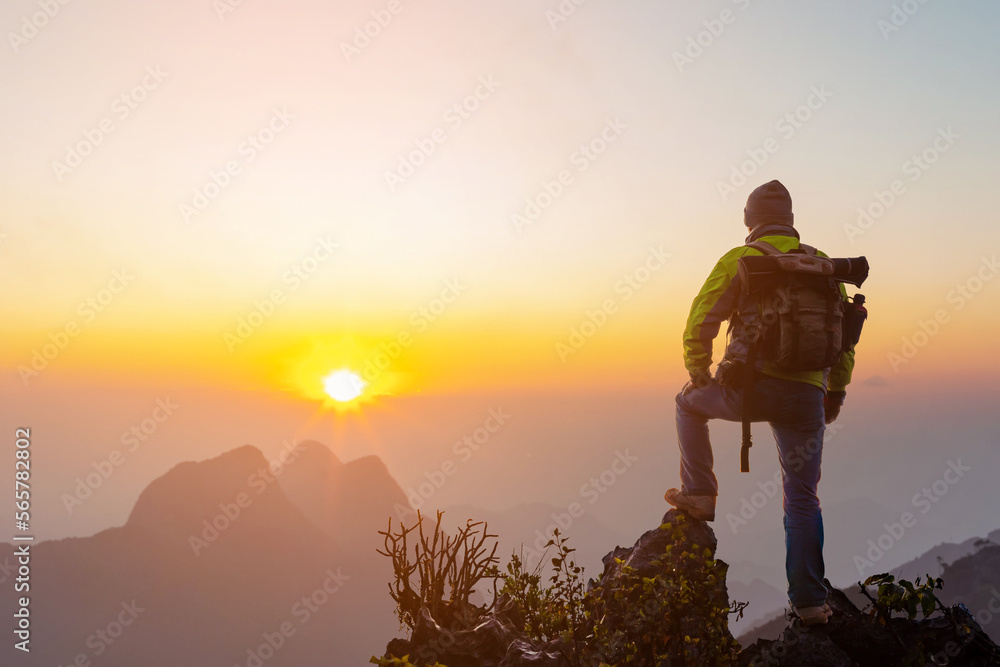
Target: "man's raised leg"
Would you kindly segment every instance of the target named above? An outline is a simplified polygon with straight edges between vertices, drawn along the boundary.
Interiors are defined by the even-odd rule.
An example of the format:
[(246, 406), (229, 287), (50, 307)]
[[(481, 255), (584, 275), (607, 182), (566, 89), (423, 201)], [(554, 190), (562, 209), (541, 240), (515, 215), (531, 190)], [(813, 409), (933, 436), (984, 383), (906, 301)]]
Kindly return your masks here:
[(740, 418), (740, 393), (713, 382), (705, 387), (692, 389), (686, 393), (678, 394), (676, 398), (676, 417), (678, 444), (681, 456), (680, 472), (682, 485), (681, 491), (688, 495), (716, 496), (718, 491), (717, 481), (713, 471), (714, 461), (708, 426), (708, 419), (723, 419), (737, 422)]

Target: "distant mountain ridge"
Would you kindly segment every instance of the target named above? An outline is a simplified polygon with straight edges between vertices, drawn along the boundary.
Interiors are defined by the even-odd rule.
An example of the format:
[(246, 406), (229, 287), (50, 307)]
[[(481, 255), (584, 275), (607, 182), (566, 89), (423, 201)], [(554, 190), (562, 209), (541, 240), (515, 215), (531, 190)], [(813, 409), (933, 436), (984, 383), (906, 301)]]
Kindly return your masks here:
[[(280, 482), (309, 457), (274, 466), (256, 447), (244, 446), (204, 461), (180, 463), (149, 484), (140, 495), (125, 525), (87, 537), (43, 542), (32, 546), (32, 632), (30, 663), (6, 641), (0, 651), (0, 665), (67, 664), (85, 660), (95, 664), (152, 667), (191, 665), (258, 665), (266, 653), (268, 667), (302, 667), (365, 663), (386, 633), (394, 628), (389, 595), (380, 594), (391, 571), (385, 560), (351, 542), (356, 527), (345, 521), (343, 535), (334, 526), (321, 531), (289, 498)], [(398, 497), (376, 502), (378, 493), (390, 487), (380, 461), (366, 461), (357, 466), (337, 462), (350, 476), (313, 474), (314, 488), (298, 491), (297, 503), (330, 509), (326, 497), (339, 495), (329, 487), (341, 485), (353, 500), (350, 507), (334, 511), (333, 516), (348, 516), (353, 508), (363, 515), (375, 515)], [(322, 445), (312, 442), (301, 454), (323, 458)], [(0, 603), (0, 613), (13, 614), (15, 601), (5, 595)], [(375, 485), (371, 494), (356, 491), (370, 481)], [(361, 507), (371, 501), (377, 508)]]
[(409, 512), (410, 506), (405, 493), (390, 473), (382, 460), (376, 456), (367, 456), (343, 464), (330, 449), (316, 441), (303, 441), (296, 446), (296, 461), (278, 479), (279, 484), (293, 504), (316, 526), (342, 543), (362, 544), (373, 549), (382, 542), (377, 531), (386, 529), (389, 516), (398, 520), (402, 507)]

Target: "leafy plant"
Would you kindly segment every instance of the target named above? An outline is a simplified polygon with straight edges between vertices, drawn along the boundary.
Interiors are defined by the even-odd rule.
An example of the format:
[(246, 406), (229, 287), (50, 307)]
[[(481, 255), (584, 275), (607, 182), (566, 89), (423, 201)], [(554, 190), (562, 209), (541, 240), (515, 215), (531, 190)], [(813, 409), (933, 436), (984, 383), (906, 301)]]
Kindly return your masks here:
[(642, 665), (678, 664), (693, 665), (734, 665), (740, 644), (728, 633), (728, 615), (742, 611), (744, 604), (705, 599), (705, 591), (713, 590), (726, 576), (726, 565), (713, 558), (711, 550), (694, 543), (688, 535), (686, 517), (678, 515), (676, 522), (661, 525), (661, 530), (670, 530), (672, 539), (660, 559), (651, 563), (657, 567), (654, 576), (641, 576), (632, 568), (618, 561), (620, 574), (613, 587), (603, 595), (588, 594), (588, 611), (594, 622), (592, 637), (588, 646), (587, 664)]
[[(915, 644), (904, 642), (890, 622), (893, 613), (904, 613), (909, 620), (914, 620), (921, 611), (925, 619), (939, 609), (947, 615), (948, 610), (935, 595), (934, 591), (943, 588), (943, 579), (933, 578), (928, 573), (926, 582), (922, 583), (920, 576), (913, 582), (902, 579), (896, 580), (893, 575), (883, 573), (870, 576), (863, 582), (858, 582), (861, 591), (871, 602), (870, 610), (866, 608), (868, 615), (890, 630), (908, 664), (921, 665), (928, 664), (928, 654), (923, 640), (919, 639)], [(868, 588), (874, 586), (878, 588), (874, 597), (869, 593)]]
[(522, 630), (530, 637), (536, 639), (544, 639), (551, 635), (551, 626), (545, 613), (544, 591), (541, 585), (541, 561), (533, 571), (527, 571), (525, 562), (523, 561), (523, 548), (521, 554), (513, 553), (506, 567), (506, 574), (501, 575), (504, 582), (499, 595), (508, 597), (523, 620)]
[[(862, 593), (872, 601), (872, 608), (869, 614), (873, 618), (877, 617), (884, 626), (893, 612), (905, 613), (908, 619), (913, 620), (921, 611), (926, 619), (936, 610), (944, 607), (933, 591), (942, 589), (943, 583), (942, 578), (933, 578), (928, 573), (926, 582), (922, 583), (920, 576), (913, 582), (902, 579), (896, 580), (893, 575), (883, 573), (870, 576), (863, 583), (859, 582)], [(867, 587), (877, 586), (877, 594), (873, 598), (868, 592)]]
[(564, 641), (575, 643), (581, 639), (582, 625), (585, 619), (583, 604), (585, 589), (583, 578), (583, 568), (577, 565), (569, 556), (575, 549), (565, 546), (568, 539), (560, 534), (557, 527), (553, 533), (554, 538), (546, 544), (556, 547), (557, 555), (552, 558), (553, 574), (549, 579), (550, 585), (546, 591), (555, 616), (564, 619), (556, 627)]
[(672, 544), (668, 544), (661, 559), (652, 563), (656, 572), (651, 576), (640, 576), (635, 569), (617, 559), (618, 575), (607, 589), (597, 588), (587, 592), (583, 583), (582, 570), (571, 558), (572, 550), (566, 544), (567, 538), (555, 531), (547, 547), (556, 547), (556, 555), (550, 559), (552, 571), (548, 587), (542, 587), (541, 564), (532, 571), (526, 571), (522, 558), (515, 554), (508, 565), (501, 594), (509, 596), (524, 619), (524, 632), (537, 640), (562, 639), (568, 663), (572, 665), (651, 665), (666, 664), (733, 665), (739, 646), (727, 631), (729, 613), (742, 613), (746, 603), (718, 604), (704, 598), (704, 591), (714, 589), (725, 576), (725, 565), (712, 558), (711, 549), (693, 543), (688, 535), (686, 519), (680, 515), (675, 524), (664, 524), (660, 529), (671, 531)]
[(528, 571), (523, 560), (523, 555), (513, 554), (502, 577), (504, 583), (499, 594), (509, 598), (524, 621), (523, 630), (530, 638), (545, 641), (561, 638), (575, 650), (575, 645), (585, 637), (585, 624), (583, 568), (572, 559), (571, 554), (576, 550), (567, 546), (568, 539), (555, 528), (551, 539), (545, 544), (546, 554), (551, 546), (556, 548), (556, 555), (550, 559), (552, 574), (548, 580), (549, 584), (546, 588), (541, 585), (544, 556), (534, 570)]

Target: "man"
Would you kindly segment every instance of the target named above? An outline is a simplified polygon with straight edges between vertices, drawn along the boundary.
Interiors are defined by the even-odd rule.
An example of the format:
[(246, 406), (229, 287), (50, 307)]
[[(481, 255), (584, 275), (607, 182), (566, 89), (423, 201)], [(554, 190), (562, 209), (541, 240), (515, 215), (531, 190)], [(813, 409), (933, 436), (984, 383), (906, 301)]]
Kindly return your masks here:
[[(832, 369), (795, 373), (779, 372), (773, 365), (758, 359), (749, 405), (751, 421), (769, 421), (776, 440), (782, 472), (786, 562), (789, 600), (806, 625), (826, 623), (832, 612), (826, 602), (828, 591), (824, 583), (823, 526), (817, 490), (825, 425), (837, 419), (855, 363), (852, 347)], [(736, 268), (739, 257), (764, 254), (754, 247), (742, 246), (727, 252), (718, 262), (693, 303), (684, 334), (684, 359), (691, 378), (676, 398), (676, 421), (681, 460), (681, 489), (668, 489), (665, 500), (699, 520), (713, 521), (718, 490), (708, 429), (708, 419), (742, 420), (744, 370), (749, 344), (747, 329), (753, 330), (760, 321), (753, 302), (740, 295)], [(799, 235), (793, 224), (792, 202), (787, 189), (775, 179), (750, 193), (743, 216), (750, 233), (745, 242), (763, 241), (784, 253), (799, 248)], [(731, 338), (714, 380), (710, 373), (713, 341), (723, 320), (732, 320)]]

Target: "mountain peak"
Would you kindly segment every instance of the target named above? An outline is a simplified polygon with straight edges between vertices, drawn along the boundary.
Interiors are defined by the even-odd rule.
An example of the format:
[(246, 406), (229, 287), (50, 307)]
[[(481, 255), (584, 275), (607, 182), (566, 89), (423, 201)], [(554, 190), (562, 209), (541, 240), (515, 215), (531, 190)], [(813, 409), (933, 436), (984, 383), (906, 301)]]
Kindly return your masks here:
[(384, 529), (390, 516), (394, 516), (398, 506), (410, 508), (406, 496), (381, 459), (373, 454), (343, 464), (327, 447), (311, 441), (279, 481), (291, 502), (296, 505), (313, 524), (340, 540), (352, 543), (366, 543), (379, 540), (378, 530)]
[(233, 503), (241, 493), (254, 498), (268, 490), (271, 499), (276, 491), (281, 497), (278, 502), (289, 503), (274, 482), (277, 478), (272, 474), (270, 462), (258, 448), (251, 445), (244, 445), (203, 461), (186, 461), (175, 466), (147, 486), (140, 495), (126, 523), (128, 527), (162, 525), (169, 530), (172, 526), (179, 530), (190, 531), (204, 519), (218, 513), (220, 504)]
[(389, 471), (383, 460), (378, 455), (369, 455), (351, 461), (345, 464), (345, 469), (353, 473), (370, 474), (376, 474), (382, 476), (389, 476)]
[(338, 469), (344, 465), (332, 450), (321, 442), (314, 440), (306, 440), (295, 444), (294, 450), (298, 453), (295, 460), (312, 465), (319, 465), (325, 468)]

